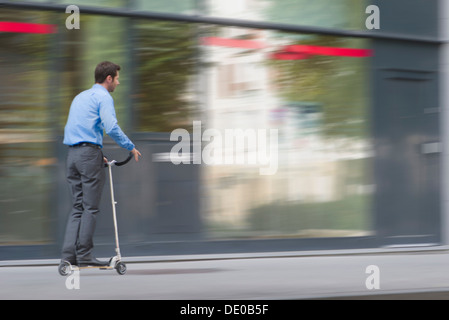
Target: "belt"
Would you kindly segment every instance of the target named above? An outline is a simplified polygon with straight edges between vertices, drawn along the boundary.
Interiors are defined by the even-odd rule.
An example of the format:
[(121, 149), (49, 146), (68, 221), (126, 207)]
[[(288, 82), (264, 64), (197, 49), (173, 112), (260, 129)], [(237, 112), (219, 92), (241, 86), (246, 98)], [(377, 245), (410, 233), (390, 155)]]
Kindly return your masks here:
[(81, 142), (83, 143), (79, 143), (74, 145), (69, 146), (70, 148), (87, 147), (91, 147), (99, 149), (101, 149), (101, 146), (100, 146), (96, 144), (85, 142)]

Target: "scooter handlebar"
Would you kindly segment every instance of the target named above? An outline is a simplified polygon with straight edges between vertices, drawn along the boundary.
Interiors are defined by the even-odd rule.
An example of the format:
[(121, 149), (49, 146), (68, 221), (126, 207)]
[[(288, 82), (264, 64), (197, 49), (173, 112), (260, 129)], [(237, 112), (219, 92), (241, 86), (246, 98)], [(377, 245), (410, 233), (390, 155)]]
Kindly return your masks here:
[(130, 152), (126, 160), (119, 162), (115, 162), (115, 165), (118, 166), (122, 166), (128, 163), (133, 157), (133, 153), (131, 152)]
[(128, 163), (133, 157), (133, 153), (131, 152), (130, 152), (127, 158), (123, 161), (119, 162), (115, 160), (113, 160), (104, 165), (106, 166), (104, 167), (110, 166), (108, 165), (122, 166)]

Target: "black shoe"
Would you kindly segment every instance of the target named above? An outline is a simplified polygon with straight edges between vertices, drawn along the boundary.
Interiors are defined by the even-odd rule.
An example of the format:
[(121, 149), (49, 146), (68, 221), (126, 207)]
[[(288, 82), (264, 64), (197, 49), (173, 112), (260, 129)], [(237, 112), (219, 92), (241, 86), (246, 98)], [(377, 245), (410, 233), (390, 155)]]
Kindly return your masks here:
[(100, 261), (95, 258), (92, 258), (88, 260), (79, 260), (78, 262), (78, 266), (81, 267), (86, 267), (90, 266), (101, 267), (109, 266), (109, 262), (106, 262)]
[(61, 263), (60, 261), (61, 264), (65, 262), (67, 262), (71, 264), (69, 265), (76, 266), (77, 266), (77, 262), (76, 259), (61, 259)]

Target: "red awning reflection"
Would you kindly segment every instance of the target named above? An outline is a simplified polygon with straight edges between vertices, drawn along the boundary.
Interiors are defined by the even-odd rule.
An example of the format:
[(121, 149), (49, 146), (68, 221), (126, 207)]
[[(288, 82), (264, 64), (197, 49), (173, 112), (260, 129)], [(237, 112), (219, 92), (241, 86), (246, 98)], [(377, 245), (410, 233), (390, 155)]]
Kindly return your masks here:
[(26, 23), (18, 22), (0, 22), (0, 32), (23, 33), (46, 34), (57, 33), (57, 25), (43, 24)]
[[(315, 55), (346, 57), (358, 58), (369, 57), (373, 56), (373, 50), (368, 49), (348, 48), (302, 45), (290, 45), (282, 47), (282, 49), (272, 54), (270, 58), (278, 60), (300, 60), (307, 59)], [(232, 48), (255, 49), (262, 49), (267, 48), (270, 46), (260, 41), (214, 37), (205, 37), (200, 40), (203, 45), (228, 47)]]
[(308, 45), (291, 45), (284, 47), (284, 52), (291, 53), (298, 53), (312, 55), (340, 56), (343, 57), (369, 57), (373, 55), (372, 50), (366, 49), (345, 48), (335, 47), (314, 46)]

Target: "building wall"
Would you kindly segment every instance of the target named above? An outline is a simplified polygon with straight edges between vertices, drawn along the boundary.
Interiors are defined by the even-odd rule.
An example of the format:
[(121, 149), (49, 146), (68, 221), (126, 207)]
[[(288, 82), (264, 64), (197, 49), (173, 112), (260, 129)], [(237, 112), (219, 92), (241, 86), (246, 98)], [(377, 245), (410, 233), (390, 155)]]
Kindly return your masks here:
[[(0, 33), (0, 65), (4, 71), (0, 79), (1, 114), (0, 145), (2, 190), (0, 198), (0, 257), (57, 256), (63, 232), (68, 201), (64, 177), (64, 154), (60, 141), (71, 99), (79, 92), (91, 86), (93, 69), (99, 60), (111, 60), (123, 65), (120, 90), (114, 94), (119, 121), (127, 133), (139, 142), (147, 153), (140, 168), (135, 165), (129, 167), (129, 173), (118, 173), (116, 184), (125, 195), (120, 201), (131, 220), (122, 220), (123, 244), (130, 254), (146, 254), (150, 247), (166, 254), (188, 239), (195, 250), (270, 250), (355, 247), (420, 243), (440, 243), (447, 230), (447, 201), (440, 207), (440, 173), (440, 154), (433, 151), (444, 134), (445, 97), (445, 47), (439, 38), (445, 39), (445, 28), (439, 33), (438, 11), (444, 26), (446, 1), (423, 0), (359, 1), (244, 1), (230, 1), (117, 1), (79, 2), (82, 12), (80, 30), (65, 30), (65, 9), (68, 1), (55, 2), (52, 6), (39, 7), (39, 0), (2, 9), (0, 20), (58, 24), (58, 33), (47, 35)], [(260, 175), (260, 164), (185, 164), (177, 166), (162, 160), (174, 143), (169, 141), (168, 134), (178, 127), (193, 133), (193, 121), (202, 121), (202, 130), (215, 129), (224, 136), (226, 129), (278, 130), (277, 172), (272, 175)], [(372, 49), (373, 57), (351, 57), (310, 54), (289, 61), (278, 58), (292, 45)], [(375, 4), (381, 8), (381, 30), (365, 30), (365, 6)], [(97, 236), (98, 247), (107, 250), (111, 232), (110, 222), (104, 214), (100, 220)], [(231, 156), (248, 156), (253, 146), (247, 145), (241, 150), (232, 150)], [(401, 154), (398, 150), (414, 151), (411, 157)], [(108, 26), (108, 37), (103, 37), (102, 26)], [(223, 153), (224, 148), (215, 146), (214, 152)], [(243, 238), (247, 243), (244, 247), (236, 245)], [(132, 8), (131, 13), (117, 8)], [(103, 211), (108, 211), (106, 196)], [(113, 147), (110, 152), (121, 157)]]

